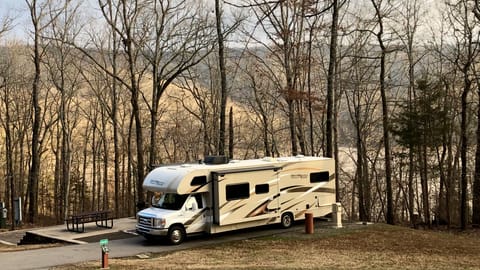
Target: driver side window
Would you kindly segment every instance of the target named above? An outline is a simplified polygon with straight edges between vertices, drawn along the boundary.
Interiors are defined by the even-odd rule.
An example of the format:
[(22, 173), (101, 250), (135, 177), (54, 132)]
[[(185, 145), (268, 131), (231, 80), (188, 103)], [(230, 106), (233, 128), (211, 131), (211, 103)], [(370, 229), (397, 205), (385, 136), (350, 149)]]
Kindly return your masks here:
[(189, 197), (186, 203), (186, 210), (190, 211), (194, 211), (198, 209), (198, 204), (195, 198), (196, 197), (190, 196), (192, 197)]
[[(202, 198), (202, 193), (196, 193), (198, 194), (194, 194), (194, 198), (196, 199), (198, 207), (198, 209), (200, 209), (204, 208)], [(205, 194), (204, 192), (203, 194)]]
[(186, 209), (192, 211), (192, 210), (203, 209), (204, 207), (202, 199), (202, 194), (200, 193), (196, 193), (198, 194), (194, 194), (189, 197), (185, 205), (186, 205)]

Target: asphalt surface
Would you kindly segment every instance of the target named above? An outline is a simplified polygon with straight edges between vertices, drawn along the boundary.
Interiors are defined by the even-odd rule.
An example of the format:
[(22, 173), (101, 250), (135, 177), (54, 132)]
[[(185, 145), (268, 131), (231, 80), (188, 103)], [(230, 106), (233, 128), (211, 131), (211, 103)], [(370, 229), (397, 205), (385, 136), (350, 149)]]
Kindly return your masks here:
[[(124, 239), (110, 240), (108, 246), (110, 250), (109, 254), (109, 258), (134, 256), (146, 253), (157, 253), (168, 252), (227, 242), (259, 237), (283, 233), (287, 231), (300, 231), (304, 230), (304, 224), (297, 224), (288, 229), (279, 229), (278, 226), (269, 226), (213, 235), (206, 235), (190, 237), (183, 243), (177, 246), (171, 246), (161, 242), (152, 244), (140, 236), (129, 237)], [(49, 269), (56, 266), (78, 263), (88, 261), (99, 260), (99, 269), (101, 265), (101, 249), (98, 242), (74, 245), (22, 251), (0, 253), (0, 269), (4, 270), (41, 269)]]

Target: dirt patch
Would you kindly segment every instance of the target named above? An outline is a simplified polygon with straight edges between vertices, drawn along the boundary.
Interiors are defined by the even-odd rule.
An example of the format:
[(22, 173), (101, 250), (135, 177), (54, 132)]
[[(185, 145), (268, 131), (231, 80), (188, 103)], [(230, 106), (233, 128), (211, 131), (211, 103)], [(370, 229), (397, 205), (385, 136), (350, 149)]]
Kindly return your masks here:
[[(265, 238), (239, 241), (213, 246), (160, 254), (142, 254), (145, 256), (110, 260), (110, 269), (263, 269), (437, 269), (480, 269), (480, 239), (478, 231), (459, 233), (416, 230), (400, 227), (379, 224), (377, 225), (354, 227), (346, 229), (317, 229), (313, 235), (307, 235), (301, 232), (293, 232)], [(98, 269), (99, 261), (72, 266), (66, 266), (55, 269)]]

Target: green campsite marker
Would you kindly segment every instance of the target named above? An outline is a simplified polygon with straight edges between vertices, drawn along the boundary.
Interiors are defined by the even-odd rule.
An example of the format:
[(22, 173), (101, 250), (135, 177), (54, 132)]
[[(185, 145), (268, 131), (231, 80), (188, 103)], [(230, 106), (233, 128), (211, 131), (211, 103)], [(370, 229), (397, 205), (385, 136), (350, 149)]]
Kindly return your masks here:
[(108, 239), (101, 239), (100, 242), (100, 246), (106, 246), (108, 243)]

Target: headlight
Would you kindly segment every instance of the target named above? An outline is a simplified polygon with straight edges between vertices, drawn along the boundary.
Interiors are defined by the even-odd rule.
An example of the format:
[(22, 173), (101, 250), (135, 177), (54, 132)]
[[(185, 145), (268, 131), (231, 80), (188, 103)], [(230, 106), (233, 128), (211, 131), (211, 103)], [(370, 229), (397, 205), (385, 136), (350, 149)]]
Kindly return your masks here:
[(166, 221), (164, 218), (154, 218), (153, 221), (153, 225), (154, 227), (158, 227), (162, 228), (165, 227)]

